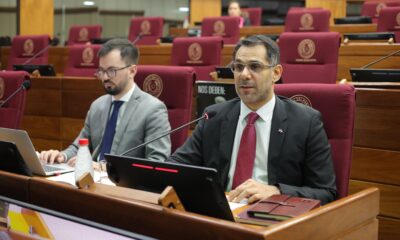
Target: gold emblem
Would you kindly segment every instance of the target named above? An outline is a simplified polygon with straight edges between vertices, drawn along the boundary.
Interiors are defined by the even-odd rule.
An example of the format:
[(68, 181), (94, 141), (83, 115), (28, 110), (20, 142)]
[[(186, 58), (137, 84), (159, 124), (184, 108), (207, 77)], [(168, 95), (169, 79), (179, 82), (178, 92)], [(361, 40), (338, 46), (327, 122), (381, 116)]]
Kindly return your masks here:
[(141, 32), (140, 34), (144, 35), (143, 34), (147, 35), (151, 34), (150, 30), (151, 28), (151, 24), (148, 20), (143, 20), (145, 21), (142, 21), (140, 26)]
[(303, 95), (295, 95), (291, 97), (290, 98), (290, 99), (296, 102), (303, 104), (307, 106), (312, 107), (312, 106), (311, 102), (309, 98)]
[(24, 54), (22, 55), (27, 56), (33, 55), (34, 47), (34, 43), (32, 39), (29, 39), (25, 40), (23, 48), (24, 50)]
[[(1, 99), (4, 97), (5, 89), (5, 83), (4, 79), (0, 77), (0, 100)], [(1, 104), (1, 100), (0, 101)]]
[(201, 63), (202, 61), (200, 60), (202, 56), (202, 48), (200, 44), (198, 43), (193, 43), (189, 46), (188, 50), (188, 54), (189, 60), (188, 59), (187, 63)]
[(380, 13), (381, 9), (386, 7), (386, 4), (384, 3), (379, 3), (376, 7), (376, 12), (375, 16), (378, 17)]
[(298, 45), (298, 54), (304, 59), (309, 59), (314, 55), (315, 51), (315, 44), (313, 40), (309, 39), (303, 39)]
[(313, 17), (310, 13), (306, 13), (301, 16), (300, 21), (302, 27), (299, 29), (313, 29)]
[(93, 61), (94, 57), (94, 52), (92, 48), (91, 47), (87, 47), (83, 50), (82, 55), (82, 60), (84, 62), (80, 64), (83, 66), (85, 66), (94, 65)]
[(143, 85), (143, 90), (148, 93), (154, 96), (155, 97), (159, 97), (161, 94), (163, 90), (163, 84), (162, 80), (160, 76), (156, 74), (149, 74), (145, 79)]
[(223, 21), (221, 20), (219, 20), (215, 22), (213, 27), (214, 31), (214, 34), (213, 35), (221, 36), (225, 35), (225, 26)]
[(79, 32), (79, 36), (78, 40), (81, 41), (88, 41), (89, 39), (88, 40), (89, 33), (87, 28), (81, 28)]

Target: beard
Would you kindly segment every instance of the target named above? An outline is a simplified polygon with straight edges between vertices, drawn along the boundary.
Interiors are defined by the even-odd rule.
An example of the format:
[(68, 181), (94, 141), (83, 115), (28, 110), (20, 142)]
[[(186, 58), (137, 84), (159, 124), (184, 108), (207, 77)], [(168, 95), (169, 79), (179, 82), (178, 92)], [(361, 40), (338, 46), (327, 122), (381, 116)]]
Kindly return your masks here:
[[(114, 96), (117, 95), (122, 92), (122, 86), (119, 86), (115, 84), (115, 83), (110, 80), (107, 80), (103, 82), (103, 88), (107, 94)], [(110, 86), (106, 87), (105, 84), (107, 83), (112, 83), (113, 86)]]

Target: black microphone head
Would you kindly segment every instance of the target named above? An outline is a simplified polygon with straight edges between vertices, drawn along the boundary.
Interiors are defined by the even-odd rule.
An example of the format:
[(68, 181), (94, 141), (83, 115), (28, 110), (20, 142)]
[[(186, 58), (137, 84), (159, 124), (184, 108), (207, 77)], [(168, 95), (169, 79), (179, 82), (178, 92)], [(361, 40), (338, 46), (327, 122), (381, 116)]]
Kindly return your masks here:
[(26, 90), (28, 90), (31, 86), (31, 81), (30, 80), (26, 80), (22, 83), (22, 87)]
[(50, 41), (50, 45), (55, 46), (57, 46), (58, 45), (60, 41), (58, 37), (52, 37), (54, 38)]
[(210, 111), (205, 113), (204, 112), (205, 119), (209, 120), (210, 119), (216, 115), (216, 111)]

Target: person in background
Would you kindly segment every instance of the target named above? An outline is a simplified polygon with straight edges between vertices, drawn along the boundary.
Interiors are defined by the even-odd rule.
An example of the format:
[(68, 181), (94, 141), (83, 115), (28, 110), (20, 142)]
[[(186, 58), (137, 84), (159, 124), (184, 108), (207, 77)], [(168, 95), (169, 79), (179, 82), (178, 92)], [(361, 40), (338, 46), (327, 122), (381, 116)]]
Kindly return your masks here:
[[(120, 154), (131, 148), (156, 137), (161, 134), (170, 130), (170, 125), (166, 106), (158, 99), (143, 91), (135, 84), (134, 79), (137, 72), (137, 66), (139, 55), (138, 49), (126, 39), (112, 39), (105, 43), (98, 52), (99, 60), (99, 67), (95, 74), (102, 84), (104, 89), (107, 94), (100, 97), (92, 103), (86, 117), (84, 126), (79, 135), (76, 139), (68, 148), (61, 152), (57, 150), (42, 151), (39, 158), (46, 163), (59, 163), (69, 161), (69, 165), (74, 165), (74, 163), (78, 149), (78, 141), (82, 138), (88, 138), (93, 160), (103, 160), (105, 153)], [(145, 158), (164, 161), (170, 154), (171, 144), (169, 137), (164, 137), (159, 140), (149, 144), (144, 147), (131, 152), (128, 156)]]
[(246, 199), (251, 203), (276, 194), (284, 194), (321, 200), (322, 205), (332, 201), (336, 198), (336, 184), (330, 145), (321, 118), (321, 114), (316, 110), (304, 105), (274, 94), (274, 84), (280, 79), (283, 69), (279, 62), (279, 49), (276, 43), (266, 36), (260, 35), (255, 35), (240, 41), (234, 50), (231, 68), (234, 74), (235, 88), (239, 97), (222, 103), (207, 107), (204, 111), (217, 114), (208, 120), (201, 120), (196, 127), (191, 137), (166, 160), (168, 161), (212, 168), (217, 170), (223, 187), (229, 192), (228, 200), (235, 202), (241, 202)]
[(241, 28), (244, 26), (250, 26), (251, 24), (250, 19), (241, 12), (240, 3), (237, 1), (230, 1), (228, 7), (228, 15), (231, 16), (240, 17), (240, 21), (239, 26)]

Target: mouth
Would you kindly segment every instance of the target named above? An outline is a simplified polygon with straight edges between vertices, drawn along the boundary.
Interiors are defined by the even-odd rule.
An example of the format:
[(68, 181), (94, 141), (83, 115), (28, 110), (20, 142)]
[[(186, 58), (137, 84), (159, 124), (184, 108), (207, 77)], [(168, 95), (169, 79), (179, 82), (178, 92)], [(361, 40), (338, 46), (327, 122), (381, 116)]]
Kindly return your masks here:
[(114, 83), (110, 81), (112, 80), (106, 80), (102, 82), (104, 83), (103, 84), (104, 88), (111, 88), (114, 84)]

